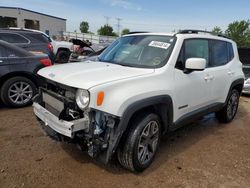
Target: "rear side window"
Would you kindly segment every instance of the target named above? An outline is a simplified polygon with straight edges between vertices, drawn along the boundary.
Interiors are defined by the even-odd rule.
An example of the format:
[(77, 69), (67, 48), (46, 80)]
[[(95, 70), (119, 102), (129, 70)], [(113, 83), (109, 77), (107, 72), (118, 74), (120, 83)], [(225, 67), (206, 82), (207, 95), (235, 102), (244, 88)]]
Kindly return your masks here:
[(1, 40), (11, 43), (16, 43), (16, 44), (20, 43), (22, 44), (29, 43), (29, 41), (25, 38), (22, 36), (18, 34), (12, 33), (0, 33), (0, 40)]
[(232, 44), (225, 41), (213, 40), (211, 40), (211, 60), (209, 64), (210, 67), (221, 66), (226, 64), (233, 59), (234, 56), (233, 51)]
[(33, 43), (49, 43), (50, 41), (50, 39), (41, 33), (28, 33), (24, 35), (28, 35), (27, 36), (32, 42)]

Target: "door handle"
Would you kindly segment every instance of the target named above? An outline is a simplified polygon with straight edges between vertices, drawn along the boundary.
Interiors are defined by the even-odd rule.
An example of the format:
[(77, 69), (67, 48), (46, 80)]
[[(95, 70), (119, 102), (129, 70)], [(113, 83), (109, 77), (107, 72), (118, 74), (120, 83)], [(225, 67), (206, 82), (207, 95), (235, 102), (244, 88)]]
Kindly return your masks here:
[(236, 73), (232, 71), (228, 71), (228, 75), (231, 76), (235, 74)]
[(205, 81), (209, 81), (214, 79), (214, 76), (206, 75), (204, 78)]
[(209, 76), (205, 76), (204, 79), (206, 81), (208, 81), (210, 79)]

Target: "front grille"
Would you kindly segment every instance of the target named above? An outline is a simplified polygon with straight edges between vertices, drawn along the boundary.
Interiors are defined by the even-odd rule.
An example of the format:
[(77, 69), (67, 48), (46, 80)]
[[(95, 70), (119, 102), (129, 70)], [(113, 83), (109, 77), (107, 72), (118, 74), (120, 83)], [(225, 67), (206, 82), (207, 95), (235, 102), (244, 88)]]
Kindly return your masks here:
[[(80, 114), (81, 110), (78, 107), (75, 101), (75, 97), (76, 89), (71, 87), (60, 84), (49, 80), (44, 86), (40, 88), (40, 93), (41, 103), (43, 107), (56, 116), (60, 119), (66, 120), (68, 121), (74, 119), (74, 116), (72, 116), (72, 111)], [(83, 115), (79, 115), (80, 118)]]
[(58, 94), (71, 100), (75, 100), (75, 97), (76, 89), (72, 87), (66, 86), (62, 84), (59, 84), (59, 83), (48, 80), (47, 81), (46, 86), (45, 86), (47, 90)]

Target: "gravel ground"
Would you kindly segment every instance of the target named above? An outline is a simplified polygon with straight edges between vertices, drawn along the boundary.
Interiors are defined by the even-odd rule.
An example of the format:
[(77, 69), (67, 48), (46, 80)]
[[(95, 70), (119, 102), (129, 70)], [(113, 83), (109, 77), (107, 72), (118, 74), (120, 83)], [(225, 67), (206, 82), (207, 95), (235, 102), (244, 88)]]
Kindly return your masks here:
[(140, 174), (135, 174), (121, 168), (115, 159), (110, 165), (106, 166), (95, 163), (92, 159), (72, 145), (58, 143), (45, 136), (42, 131), (38, 126), (31, 107), (20, 109), (8, 109), (2, 106), (0, 108), (0, 187), (91, 187), (189, 187), (242, 187), (250, 187), (250, 98), (246, 97), (241, 97), (239, 111), (234, 121), (229, 124), (219, 124), (215, 119), (213, 114), (207, 116), (164, 137), (161, 144), (160, 149), (154, 162), (149, 169)]

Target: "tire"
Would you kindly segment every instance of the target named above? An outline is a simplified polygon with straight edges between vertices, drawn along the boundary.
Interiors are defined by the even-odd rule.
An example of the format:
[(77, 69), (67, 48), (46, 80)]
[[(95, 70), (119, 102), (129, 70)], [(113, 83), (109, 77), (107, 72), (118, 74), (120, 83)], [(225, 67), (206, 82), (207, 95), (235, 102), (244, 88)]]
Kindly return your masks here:
[(234, 118), (236, 114), (238, 109), (239, 99), (239, 92), (235, 89), (233, 89), (230, 93), (228, 98), (226, 104), (220, 111), (216, 112), (216, 116), (219, 121), (223, 123), (227, 123), (231, 122)]
[(159, 118), (156, 114), (150, 113), (150, 114), (142, 116), (138, 118), (133, 122), (132, 127), (129, 131), (125, 141), (118, 149), (118, 159), (121, 165), (125, 168), (132, 171), (141, 172), (150, 166), (157, 152), (160, 141), (161, 131), (161, 127)]
[(36, 94), (37, 90), (37, 89), (34, 83), (30, 80), (24, 77), (13, 77), (4, 82), (2, 86), (0, 95), (2, 100), (7, 106), (12, 107), (23, 107), (31, 104), (33, 96)]
[(67, 63), (68, 62), (70, 57), (70, 53), (69, 52), (64, 50), (60, 50), (57, 54), (57, 57), (56, 58), (58, 63)]

